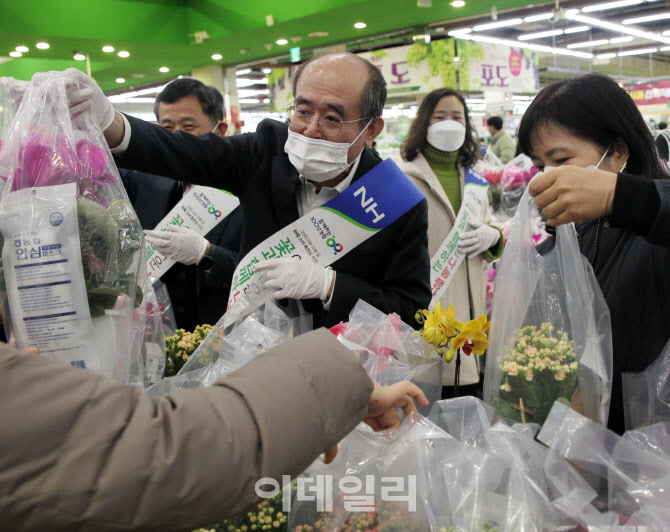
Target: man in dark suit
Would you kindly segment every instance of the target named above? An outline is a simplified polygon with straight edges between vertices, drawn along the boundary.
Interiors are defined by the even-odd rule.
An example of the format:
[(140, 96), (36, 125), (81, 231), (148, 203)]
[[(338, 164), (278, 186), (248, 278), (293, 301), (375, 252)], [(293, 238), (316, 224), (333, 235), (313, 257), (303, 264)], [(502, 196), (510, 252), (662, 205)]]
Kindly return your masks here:
[[(232, 278), (237, 263), (242, 229), (242, 213), (238, 207), (203, 237), (191, 229), (180, 228), (179, 232), (148, 232), (146, 240), (154, 245), (159, 252), (177, 261), (161, 278), (168, 289), (178, 327), (190, 331), (194, 330), (196, 326), (204, 323), (215, 324), (225, 312)], [(181, 131), (196, 135), (213, 132), (223, 136), (228, 125), (224, 122), (223, 97), (218, 90), (192, 78), (182, 78), (169, 83), (156, 98), (154, 109), (158, 123), (170, 132)], [(143, 229), (153, 230), (182, 198), (187, 188), (186, 183), (160, 176), (122, 169), (120, 174), (130, 200), (136, 211)]]
[[(384, 127), (382, 113), (386, 98), (386, 84), (379, 70), (369, 62), (355, 55), (343, 53), (321, 56), (303, 64), (294, 77), (295, 104), (292, 109), (290, 125), (272, 120), (263, 121), (255, 133), (223, 138), (212, 135), (196, 137), (181, 133), (169, 134), (161, 128), (117, 113), (110, 115), (108, 102), (98, 87), (75, 72), (71, 85), (86, 85), (87, 89), (68, 89), (73, 112), (91, 109), (120, 165), (205, 185), (222, 187), (239, 197), (244, 216), (240, 257), (281, 229), (337, 195), (382, 161), (369, 150), (372, 143)], [(384, 312), (397, 312), (406, 323), (412, 323), (416, 310), (427, 306), (431, 298), (427, 244), (427, 206), (425, 197), (389, 226), (373, 235), (327, 268), (294, 259), (275, 260), (266, 272), (269, 283), (282, 297), (303, 299), (305, 307), (313, 314), (315, 325), (332, 325), (346, 319), (357, 300), (361, 298)]]

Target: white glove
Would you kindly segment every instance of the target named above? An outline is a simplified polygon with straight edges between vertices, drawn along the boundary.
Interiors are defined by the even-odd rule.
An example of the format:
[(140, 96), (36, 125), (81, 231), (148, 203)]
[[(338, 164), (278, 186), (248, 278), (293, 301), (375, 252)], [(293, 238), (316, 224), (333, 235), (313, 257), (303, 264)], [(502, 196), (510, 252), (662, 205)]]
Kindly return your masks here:
[(459, 245), (462, 251), (470, 257), (477, 255), (487, 250), (497, 243), (500, 237), (500, 232), (496, 229), (480, 222), (469, 221), (467, 225), (470, 230), (462, 234)]
[[(75, 118), (85, 112), (89, 112), (92, 120), (98, 124), (103, 132), (109, 127), (113, 120), (115, 115), (115, 111), (111, 103), (94, 80), (76, 68), (69, 68), (62, 72), (65, 82), (65, 89), (69, 101), (71, 116)], [(32, 79), (33, 83), (37, 84), (41, 82), (43, 76), (49, 75), (49, 72), (44, 74), (35, 74)]]
[(171, 225), (168, 227), (169, 231), (145, 230), (146, 241), (152, 244), (156, 250), (176, 262), (188, 265), (199, 263), (203, 256), (209, 243), (206, 239), (193, 230), (188, 228)]
[(276, 299), (318, 299), (327, 301), (334, 274), (333, 270), (316, 264), (310, 261), (293, 258), (280, 258), (278, 259), (270, 259), (259, 263), (254, 266), (255, 271), (266, 271), (266, 278), (265, 287), (271, 291), (270, 295)]

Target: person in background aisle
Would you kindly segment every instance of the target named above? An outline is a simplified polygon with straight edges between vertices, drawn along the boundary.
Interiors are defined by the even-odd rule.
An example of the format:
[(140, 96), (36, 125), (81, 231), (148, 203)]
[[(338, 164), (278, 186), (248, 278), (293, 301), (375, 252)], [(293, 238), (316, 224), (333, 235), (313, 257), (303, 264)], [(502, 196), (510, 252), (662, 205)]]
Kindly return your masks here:
[[(415, 312), (429, 303), (431, 294), (427, 237), (427, 203), (407, 178), (392, 172), (388, 163), (367, 187), (380, 187), (390, 179), (405, 191), (386, 200), (396, 205), (395, 211), (371, 212), (381, 208), (369, 192), (352, 200), (351, 209), (366, 223), (372, 225), (384, 215), (389, 222), (383, 229), (368, 233), (365, 240), (327, 266), (304, 259), (283, 257), (267, 260), (250, 253), (257, 245), (277, 243), (277, 233), (303, 216), (310, 222), (310, 213), (352, 186), (347, 195), (366, 190), (355, 183), (382, 162), (369, 148), (385, 125), (381, 115), (386, 99), (386, 83), (378, 68), (366, 60), (350, 53), (337, 53), (314, 58), (302, 64), (293, 78), (294, 103), (289, 109), (291, 125), (273, 120), (263, 120), (255, 132), (231, 137), (195, 136), (178, 132), (171, 134), (158, 126), (117, 113), (97, 85), (88, 77), (73, 69), (66, 72), (69, 77), (67, 88), (73, 114), (89, 107), (98, 121), (119, 165), (178, 179), (188, 179), (198, 184), (224, 188), (239, 197), (244, 216), (240, 255), (247, 258), (238, 268), (240, 277), (249, 278), (259, 271), (266, 271), (266, 287), (276, 299), (300, 299), (313, 317), (315, 326), (332, 326), (346, 319), (359, 298), (386, 313), (397, 312), (406, 323), (412, 323)], [(242, 289), (234, 284), (232, 296), (242, 295)], [(349, 224), (341, 230), (355, 232)]]
[[(215, 324), (226, 310), (231, 281), (237, 263), (242, 229), (242, 211), (238, 208), (223, 219), (203, 237), (191, 229), (176, 227), (171, 231), (146, 231), (146, 241), (150, 243), (161, 253), (178, 262), (160, 278), (167, 287), (174, 310), (177, 326), (190, 332), (203, 323)], [(213, 132), (218, 135), (224, 135), (227, 128), (224, 118), (223, 97), (216, 88), (207, 86), (194, 78), (182, 78), (169, 83), (156, 98), (154, 112), (159, 125), (171, 132), (180, 131), (195, 135)], [(181, 199), (190, 186), (186, 184), (188, 177), (178, 181), (160, 176), (122, 169), (120, 175), (143, 228), (147, 230), (153, 230)]]
[[(429, 212), (428, 243), (430, 257), (434, 256), (452, 229), (461, 205), (466, 170), (476, 163), (478, 150), (464, 98), (457, 92), (447, 87), (431, 91), (422, 101), (404, 144), (401, 156), (393, 158), (427, 198)], [(500, 230), (486, 224), (490, 219), (487, 199), (482, 204), (480, 221), (467, 228), (459, 243), (468, 257), (456, 271), (449, 286), (440, 299), (441, 305), (446, 309), (450, 303), (457, 312), (456, 317), (460, 322), (476, 318), (485, 313), (486, 284), (485, 261), (500, 257), (504, 241)], [(463, 395), (479, 395), (480, 370), (478, 356), (462, 356), (459, 393)], [(445, 368), (443, 398), (453, 397), (454, 372), (455, 364), (451, 363)]]
[(655, 139), (655, 143), (659, 153), (659, 157), (667, 163), (670, 158), (670, 132), (667, 128), (667, 122), (661, 121), (658, 125), (657, 133)]
[(555, 83), (541, 90), (523, 116), (519, 129), (519, 144), (542, 174), (535, 176), (529, 185), (529, 191), (551, 226), (575, 222), (581, 251), (591, 264), (611, 315), (613, 354), (613, 382), (608, 427), (620, 434), (625, 430), (621, 373), (642, 371), (659, 356), (670, 335), (670, 176), (659, 160), (652, 136), (637, 107), (627, 92), (609, 77), (599, 74), (587, 74), (579, 77)]
[(370, 381), (357, 356), (340, 344), (330, 332), (322, 328), (275, 347), (206, 389), (175, 392), (168, 397), (152, 397), (140, 389), (62, 363), (38, 353), (27, 354), (0, 345), (0, 401), (6, 409), (0, 432), (0, 529), (8, 531), (181, 531), (209, 525), (247, 510), (259, 498), (254, 489), (258, 479), (269, 477), (281, 481), (283, 475), (297, 476), (325, 450), (327, 462), (336, 457), (336, 444), (362, 420), (378, 431), (398, 427), (401, 421), (394, 408), (402, 408), (404, 415), (417, 411), (412, 399), (427, 407), (426, 396), (413, 384), (407, 381), (384, 387)]
[(504, 165), (513, 159), (515, 155), (515, 144), (511, 137), (504, 132), (503, 127), (503, 119), (497, 116), (494, 116), (487, 119), (487, 127), (491, 135), (490, 142), (490, 148)]

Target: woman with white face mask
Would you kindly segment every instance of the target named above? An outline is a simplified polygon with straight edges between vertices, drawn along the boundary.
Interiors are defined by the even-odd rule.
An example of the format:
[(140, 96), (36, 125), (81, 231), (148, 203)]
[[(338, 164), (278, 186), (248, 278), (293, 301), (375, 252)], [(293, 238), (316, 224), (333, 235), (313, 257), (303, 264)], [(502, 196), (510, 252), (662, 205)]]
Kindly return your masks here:
[[(475, 141), (465, 100), (458, 92), (446, 87), (431, 92), (422, 101), (403, 147), (401, 155), (394, 157), (395, 161), (427, 198), (429, 213), (429, 253), (432, 258), (451, 231), (461, 206), (466, 170), (476, 163), (477, 146)], [(444, 309), (451, 303), (456, 312), (456, 320), (467, 321), (485, 313), (486, 278), (484, 260), (491, 260), (501, 256), (503, 243), (502, 234), (497, 228), (487, 225), (489, 220), (488, 201), (484, 197), (480, 219), (467, 226), (459, 241), (459, 246), (467, 257), (454, 273), (446, 291), (439, 299)], [(477, 355), (461, 356), (460, 386), (459, 395), (479, 395), (480, 371)], [(443, 398), (453, 397), (455, 363), (451, 362), (445, 369), (443, 380)]]
[(582, 254), (590, 261), (610, 311), (613, 346), (613, 383), (608, 427), (621, 434), (624, 429), (624, 399), (622, 393), (622, 372), (640, 372), (659, 356), (670, 335), (670, 179), (656, 152), (654, 141), (638, 109), (626, 91), (610, 78), (599, 74), (588, 74), (551, 85), (541, 91), (523, 116), (518, 133), (520, 147), (543, 173), (532, 180), (528, 189), (551, 226), (575, 222)]

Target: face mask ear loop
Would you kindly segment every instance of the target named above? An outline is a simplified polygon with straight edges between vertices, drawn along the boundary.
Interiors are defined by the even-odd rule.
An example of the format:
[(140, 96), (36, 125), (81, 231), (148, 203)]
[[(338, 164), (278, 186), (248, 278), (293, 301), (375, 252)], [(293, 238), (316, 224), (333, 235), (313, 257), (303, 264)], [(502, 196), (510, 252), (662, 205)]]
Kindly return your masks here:
[(625, 161), (620, 170), (619, 173), (622, 173), (625, 169), (627, 165), (627, 161)]
[(603, 155), (595, 167), (597, 170), (604, 159), (608, 154), (609, 150), (611, 147), (611, 145), (608, 147)]

